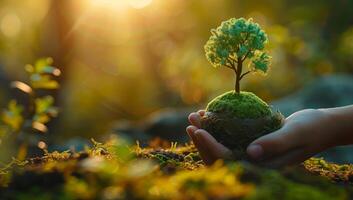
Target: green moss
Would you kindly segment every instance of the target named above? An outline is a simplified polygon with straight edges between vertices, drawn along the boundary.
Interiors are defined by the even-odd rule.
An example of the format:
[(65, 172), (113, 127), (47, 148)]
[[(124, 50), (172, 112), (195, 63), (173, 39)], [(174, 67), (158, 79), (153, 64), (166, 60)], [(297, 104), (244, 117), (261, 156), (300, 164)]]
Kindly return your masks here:
[(326, 161), (321, 158), (310, 158), (304, 162), (304, 167), (310, 172), (314, 174), (322, 176), (332, 181), (350, 184), (352, 185), (353, 183), (353, 164), (346, 164), (340, 165), (333, 163), (326, 162)]
[(223, 94), (217, 97), (210, 102), (207, 107), (206, 111), (217, 113), (227, 113), (238, 118), (245, 119), (254, 119), (263, 117), (267, 116), (271, 114), (271, 110), (269, 106), (262, 100), (254, 94), (250, 92), (242, 92), (238, 94), (233, 91), (228, 92)]
[(256, 139), (262, 136), (272, 132), (280, 128), (283, 124), (284, 118), (279, 112), (273, 112), (268, 105), (253, 93), (247, 92), (235, 93), (233, 90), (217, 97), (209, 103), (206, 109), (206, 114), (201, 119), (201, 127), (206, 130), (220, 143), (232, 150), (233, 154), (233, 159), (240, 160), (247, 159), (246, 149), (249, 144)]
[[(245, 162), (216, 162), (212, 167), (205, 167), (201, 160), (194, 145), (175, 146), (165, 149), (142, 148), (138, 145), (129, 148), (134, 156), (129, 160), (121, 160), (125, 151), (116, 151), (117, 147), (125, 145), (124, 141), (109, 141), (103, 144), (93, 141), (93, 147), (86, 149), (82, 152), (46, 152), (44, 156), (13, 163), (2, 170), (0, 169), (0, 199), (19, 199), (23, 200), (38, 199), (61, 199), (65, 200), (78, 199), (150, 199), (162, 200), (173, 199), (179, 200), (184, 199), (220, 199), (265, 200), (279, 199), (292, 200), (300, 200), (304, 199), (317, 200), (336, 199), (340, 200), (353, 199), (353, 193), (345, 179), (332, 179), (333, 183), (323, 178), (308, 174), (301, 168), (289, 168), (282, 170), (270, 170)], [(326, 177), (328, 170), (332, 170), (332, 177), (341, 177), (333, 175), (343, 171), (348, 176), (353, 173), (350, 165), (334, 165), (319, 159), (311, 159), (303, 164), (307, 169), (324, 170), (320, 175)], [(3, 176), (8, 174), (8, 180), (3, 180)], [(1, 185), (2, 180), (7, 182)], [(347, 188), (342, 186), (347, 183)], [(336, 181), (340, 186), (335, 185)]]
[[(267, 170), (262, 170), (260, 171), (256, 171), (257, 174), (261, 174), (262, 183), (258, 185), (254, 193), (247, 198), (244, 199), (249, 200), (259, 200), (257, 199), (266, 200), (278, 199), (293, 200), (309, 199), (312, 200), (324, 200), (337, 199), (343, 200), (348, 198), (344, 190), (333, 185), (327, 185), (323, 189), (316, 185), (311, 185), (307, 183), (299, 183), (286, 178), (279, 173), (275, 171)], [(318, 177), (312, 177), (313, 181)], [(325, 182), (321, 180), (319, 181)]]

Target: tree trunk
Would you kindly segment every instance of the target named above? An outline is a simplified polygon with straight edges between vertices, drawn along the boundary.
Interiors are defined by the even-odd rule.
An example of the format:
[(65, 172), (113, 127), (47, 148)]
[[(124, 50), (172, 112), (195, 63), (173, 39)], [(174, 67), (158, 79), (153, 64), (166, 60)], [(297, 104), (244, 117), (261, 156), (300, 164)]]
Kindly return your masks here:
[(242, 62), (239, 58), (238, 60), (238, 64), (237, 67), (236, 76), (235, 91), (235, 92), (239, 94), (240, 92), (240, 82), (242, 71)]
[(237, 77), (235, 87), (236, 94), (237, 92), (239, 94), (240, 93), (240, 89), (238, 75)]
[[(61, 76), (58, 78), (61, 88), (65, 88), (67, 78), (70, 71), (68, 67), (75, 53), (75, 35), (70, 33), (75, 21), (70, 18), (68, 14), (73, 11), (73, 5), (72, 1), (68, 0), (63, 0), (59, 1), (53, 0), (51, 2), (50, 9), (47, 16), (43, 26), (44, 26), (42, 35), (43, 41), (40, 52), (38, 53), (38, 57), (52, 57), (54, 60), (54, 66), (59, 68), (62, 72)], [(48, 138), (54, 138), (59, 137), (62, 130), (60, 127), (61, 115), (51, 121), (48, 125), (52, 133), (45, 136)], [(64, 95), (65, 90), (62, 89), (58, 90), (50, 91), (50, 94), (55, 98), (56, 102), (55, 104), (62, 109), (66, 108), (61, 105), (63, 105), (63, 101), (61, 96)], [(61, 111), (65, 113), (65, 110)]]

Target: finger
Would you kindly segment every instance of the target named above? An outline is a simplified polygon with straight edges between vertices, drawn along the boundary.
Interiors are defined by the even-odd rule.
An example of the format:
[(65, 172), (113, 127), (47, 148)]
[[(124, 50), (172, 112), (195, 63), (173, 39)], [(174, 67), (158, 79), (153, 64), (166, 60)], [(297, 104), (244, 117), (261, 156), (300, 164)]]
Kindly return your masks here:
[(206, 111), (204, 110), (199, 110), (198, 113), (201, 117), (204, 116)]
[(208, 165), (213, 164), (216, 160), (220, 159), (229, 158), (231, 154), (231, 151), (227, 148), (221, 144), (216, 141), (208, 132), (202, 129), (199, 129), (195, 131), (195, 135), (200, 143), (203, 147), (202, 147), (204, 150), (208, 155), (208, 162), (204, 162)]
[(202, 135), (202, 132), (195, 131), (194, 135), (195, 135), (197, 143), (198, 143), (197, 147), (199, 151), (200, 155), (200, 156), (206, 165), (210, 165), (214, 163), (215, 162), (215, 158), (209, 153), (209, 149), (208, 148), (204, 143)]
[(198, 129), (197, 127), (193, 126), (188, 126), (187, 128), (187, 132), (192, 140), (196, 148), (198, 149), (200, 156), (202, 159), (206, 164), (211, 163), (212, 163), (212, 158), (211, 160), (209, 153), (208, 155), (208, 151), (196, 135), (195, 133)]
[(296, 147), (295, 145), (300, 143), (293, 138), (292, 134), (293, 130), (287, 127), (282, 127), (282, 128), (274, 132), (261, 137), (257, 139), (250, 144), (247, 149), (247, 152), (252, 159), (259, 160), (265, 160), (270, 158), (284, 153)]
[(195, 126), (199, 128), (201, 127), (201, 119), (199, 114), (194, 112), (190, 114), (188, 118), (190, 123)]
[(202, 129), (198, 129), (196, 132), (196, 136), (198, 136), (200, 141), (202, 141), (202, 144), (207, 147), (207, 148), (209, 151), (209, 153), (215, 157), (223, 158), (230, 155), (231, 153), (231, 151), (223, 145), (216, 141), (216, 139), (206, 131)]
[(194, 133), (198, 128), (192, 125), (191, 125), (186, 128), (186, 132), (187, 132), (191, 140), (194, 141), (196, 139)]

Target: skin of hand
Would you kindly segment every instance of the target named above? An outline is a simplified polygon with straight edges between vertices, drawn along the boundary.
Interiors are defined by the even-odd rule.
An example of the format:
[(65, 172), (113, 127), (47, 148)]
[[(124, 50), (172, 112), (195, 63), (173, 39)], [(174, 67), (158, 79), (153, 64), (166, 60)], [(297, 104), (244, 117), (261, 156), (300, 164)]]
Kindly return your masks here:
[[(252, 142), (247, 148), (247, 152), (250, 158), (255, 162), (268, 167), (275, 168), (298, 164), (318, 153), (326, 149), (337, 145), (338, 141), (336, 133), (338, 128), (334, 124), (338, 122), (333, 119), (331, 115), (323, 109), (308, 109), (299, 111), (286, 118), (285, 122), (282, 128), (276, 131), (261, 137)], [(206, 131), (201, 128), (200, 119), (205, 113), (204, 109), (189, 115), (189, 122), (192, 124), (185, 129), (199, 152), (206, 165), (210, 165), (219, 159), (229, 158), (231, 155), (231, 151), (227, 148), (218, 142)]]

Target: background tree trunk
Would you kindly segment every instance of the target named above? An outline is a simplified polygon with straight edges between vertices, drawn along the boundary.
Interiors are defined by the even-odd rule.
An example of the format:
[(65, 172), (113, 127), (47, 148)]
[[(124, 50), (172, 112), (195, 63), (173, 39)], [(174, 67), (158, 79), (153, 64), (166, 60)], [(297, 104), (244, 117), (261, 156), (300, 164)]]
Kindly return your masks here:
[[(68, 76), (69, 71), (68, 67), (73, 58), (75, 45), (75, 35), (70, 31), (74, 25), (74, 20), (70, 19), (70, 13), (74, 12), (73, 7), (73, 1), (67, 0), (52, 0), (48, 14), (44, 23), (44, 27), (42, 31), (42, 42), (38, 57), (52, 57), (54, 60), (54, 66), (60, 69), (62, 73), (58, 80), (60, 84), (60, 89), (56, 90), (51, 93), (56, 101), (56, 105), (61, 108), (61, 112), (65, 112), (62, 105), (62, 96), (65, 92), (66, 80)], [(46, 136), (51, 138), (56, 136), (57, 132), (56, 129), (50, 128), (57, 126), (60, 120), (60, 114), (57, 118), (53, 119), (48, 125), (51, 132)]]

